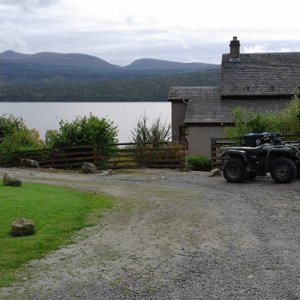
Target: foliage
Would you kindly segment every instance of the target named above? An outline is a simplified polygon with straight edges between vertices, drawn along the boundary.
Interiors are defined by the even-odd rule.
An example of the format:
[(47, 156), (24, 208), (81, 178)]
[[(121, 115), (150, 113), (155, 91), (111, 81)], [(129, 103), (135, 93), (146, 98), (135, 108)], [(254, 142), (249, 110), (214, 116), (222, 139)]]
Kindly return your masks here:
[(23, 122), (22, 118), (18, 118), (13, 116), (14, 115), (7, 115), (5, 114), (0, 116), (0, 143), (6, 137), (13, 134), (16, 131), (22, 130), (24, 126), (24, 122)]
[(39, 134), (35, 129), (30, 130), (26, 126), (22, 118), (18, 118), (11, 115), (2, 115), (0, 118), (0, 155), (4, 156), (14, 152), (26, 150), (30, 150), (42, 148), (44, 145), (43, 141), (40, 139)]
[(192, 170), (209, 170), (211, 167), (211, 160), (208, 158), (204, 156), (200, 155), (190, 155), (187, 157), (187, 161), (188, 167)]
[(268, 125), (268, 130), (271, 131), (278, 132), (282, 134), (295, 134), (300, 133), (300, 100), (297, 95), (295, 95), (287, 107), (279, 111), (275, 114), (269, 114), (267, 115)]
[[(0, 95), (0, 101), (21, 102), (27, 101), (38, 102), (50, 102), (54, 101), (61, 102), (71, 102), (128, 101), (166, 101), (171, 86), (205, 86), (218, 85), (220, 76), (220, 68), (209, 70), (194, 72), (185, 72), (168, 74), (161, 71), (155, 74), (139, 71), (135, 71), (107, 73), (97, 73), (92, 70), (80, 73), (78, 70), (73, 72), (66, 72), (62, 70), (53, 70), (51, 73), (48, 66), (37, 72), (27, 73), (27, 69), (8, 75), (2, 87)], [(2, 74), (2, 78), (6, 75)]]
[(70, 122), (61, 120), (59, 124), (60, 126), (59, 130), (48, 130), (46, 133), (46, 145), (49, 147), (59, 147), (85, 145), (93, 144), (97, 144), (101, 145), (103, 149), (110, 150), (112, 144), (117, 143), (117, 129), (112, 122), (104, 118), (101, 119), (91, 114), (90, 113), (89, 117), (77, 117), (74, 121)]
[[(111, 199), (85, 193), (68, 190), (63, 188), (37, 184), (23, 184), (21, 188), (16, 189), (5, 187), (0, 183), (0, 244), (0, 286), (6, 285), (15, 280), (14, 272), (22, 265), (30, 260), (40, 258), (50, 251), (56, 250), (60, 245), (69, 243), (73, 232), (87, 226), (92, 225), (93, 220), (91, 214), (95, 209), (98, 213), (93, 218), (99, 218), (101, 210), (111, 207), (112, 203)], [(35, 234), (31, 236), (17, 237), (11, 237), (9, 233), (10, 229), (10, 224), (18, 217), (34, 220), (36, 227)]]
[(30, 130), (26, 130), (16, 131), (2, 139), (2, 141), (0, 145), (0, 154), (9, 154), (15, 152), (23, 151), (28, 150), (39, 149), (43, 147), (44, 143), (39, 139), (39, 135), (37, 131), (34, 129)]
[(235, 109), (233, 111), (233, 117), (235, 125), (234, 127), (226, 127), (225, 129), (228, 137), (231, 138), (238, 138), (244, 134), (251, 132), (263, 132), (268, 131), (268, 120), (265, 115), (263, 115), (259, 113), (254, 113), (250, 111), (244, 110), (243, 110), (239, 107)]
[(234, 127), (227, 127), (225, 128), (228, 138), (238, 138), (244, 134), (251, 132), (274, 132), (282, 134), (296, 134), (300, 132), (300, 101), (297, 96), (294, 96), (289, 104), (284, 108), (275, 112), (259, 113), (255, 113), (247, 110), (243, 110), (239, 108), (234, 109), (233, 113), (233, 117), (235, 125)]
[(153, 121), (153, 122), (149, 127), (147, 117), (144, 113), (137, 121), (136, 127), (131, 131), (132, 135), (132, 142), (137, 144), (140, 145), (144, 145), (148, 143), (151, 143), (156, 144), (162, 142), (170, 141), (171, 135), (171, 125), (161, 121), (161, 118), (159, 117)]

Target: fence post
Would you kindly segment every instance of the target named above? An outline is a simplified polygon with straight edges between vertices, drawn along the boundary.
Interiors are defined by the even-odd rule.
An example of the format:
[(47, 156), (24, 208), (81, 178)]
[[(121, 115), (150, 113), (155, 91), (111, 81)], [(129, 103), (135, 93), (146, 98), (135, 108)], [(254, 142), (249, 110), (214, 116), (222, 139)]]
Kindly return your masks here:
[(94, 159), (94, 165), (96, 165), (97, 167), (98, 161), (98, 147), (95, 143), (95, 145), (93, 145)]
[(211, 160), (212, 168), (216, 168), (217, 157), (217, 153), (216, 140), (218, 139), (214, 138), (211, 138)]
[(181, 161), (181, 170), (185, 170), (186, 168), (186, 159), (187, 149), (187, 145), (186, 141), (182, 141), (184, 142), (181, 142), (182, 149), (181, 150), (182, 154)]

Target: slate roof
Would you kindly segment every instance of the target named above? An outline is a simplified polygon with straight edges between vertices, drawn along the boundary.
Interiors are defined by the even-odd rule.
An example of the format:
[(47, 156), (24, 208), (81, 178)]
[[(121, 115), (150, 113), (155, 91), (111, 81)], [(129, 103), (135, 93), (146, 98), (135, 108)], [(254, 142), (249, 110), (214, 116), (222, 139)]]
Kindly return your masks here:
[(258, 96), (290, 96), (300, 92), (300, 52), (289, 52), (287, 53), (266, 53), (244, 54), (240, 54), (240, 58), (234, 61), (230, 61), (229, 54), (223, 54), (222, 58), (221, 79), (221, 97)]
[(169, 100), (173, 102), (185, 100), (188, 100), (188, 104), (185, 117), (185, 124), (210, 124), (233, 123), (232, 114), (233, 109), (237, 107), (255, 112), (264, 112), (277, 110), (282, 108), (288, 104), (290, 100), (286, 98), (252, 99), (222, 99), (220, 96), (220, 87), (171, 87), (169, 95)]

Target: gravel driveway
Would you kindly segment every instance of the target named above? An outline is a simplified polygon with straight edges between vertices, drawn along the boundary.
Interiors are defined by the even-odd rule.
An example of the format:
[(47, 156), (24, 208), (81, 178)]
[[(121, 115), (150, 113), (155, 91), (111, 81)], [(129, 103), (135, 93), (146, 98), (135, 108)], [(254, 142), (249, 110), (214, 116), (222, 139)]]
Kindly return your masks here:
[[(10, 287), (0, 289), (0, 299), (183, 299), (300, 299), (300, 180), (287, 185), (275, 184), (270, 177), (258, 177), (255, 181), (242, 184), (229, 184), (221, 177), (208, 177), (208, 173), (198, 172), (182, 172), (170, 170), (138, 170), (106, 174), (85, 175), (77, 172), (9, 169), (10, 173), (19, 177), (26, 182), (44, 182), (57, 185), (62, 185), (92, 192), (103, 192), (116, 197), (113, 209), (106, 212), (95, 226), (83, 230), (76, 234), (76, 243), (64, 247), (50, 254), (44, 259), (30, 262), (19, 275), (21, 279), (19, 283)], [(7, 170), (0, 168), (0, 177)]]

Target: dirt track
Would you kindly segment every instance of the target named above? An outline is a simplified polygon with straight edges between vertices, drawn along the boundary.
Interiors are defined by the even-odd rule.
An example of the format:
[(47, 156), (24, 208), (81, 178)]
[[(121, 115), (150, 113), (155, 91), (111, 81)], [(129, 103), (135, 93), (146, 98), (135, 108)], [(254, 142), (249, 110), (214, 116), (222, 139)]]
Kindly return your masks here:
[[(76, 237), (77, 243), (64, 247), (41, 260), (31, 262), (20, 275), (21, 282), (12, 287), (0, 289), (0, 299), (300, 299), (300, 181), (285, 185), (275, 184), (270, 178), (260, 177), (255, 181), (242, 184), (229, 184), (221, 177), (208, 178), (207, 173), (197, 172), (181, 172), (169, 170), (146, 170), (130, 171), (121, 173), (86, 175), (75, 172), (57, 172), (51, 171), (10, 169), (9, 172), (28, 182), (43, 182), (86, 190), (92, 192), (104, 192), (116, 197), (115, 206), (102, 217), (97, 225), (81, 231)], [(0, 169), (0, 177), (6, 170)]]

